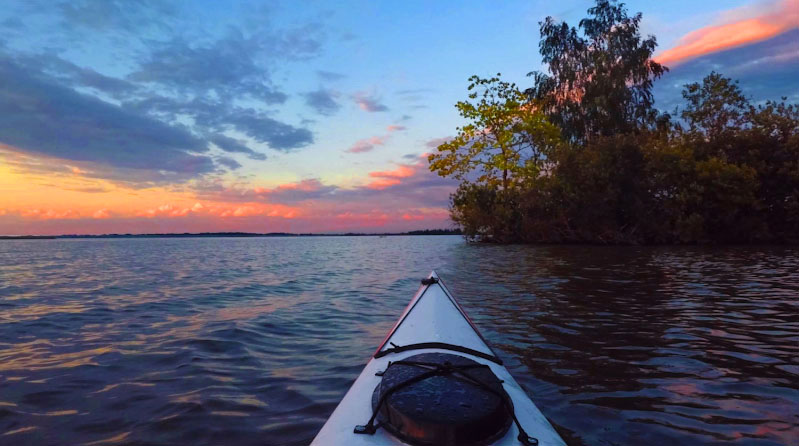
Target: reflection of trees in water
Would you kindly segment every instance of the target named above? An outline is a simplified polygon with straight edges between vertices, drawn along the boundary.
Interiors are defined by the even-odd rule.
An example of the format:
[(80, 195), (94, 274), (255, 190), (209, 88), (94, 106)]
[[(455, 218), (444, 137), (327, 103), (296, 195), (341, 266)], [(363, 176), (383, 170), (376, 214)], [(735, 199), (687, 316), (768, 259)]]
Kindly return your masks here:
[(749, 435), (786, 441), (799, 427), (790, 417), (792, 400), (797, 398), (796, 336), (799, 323), (796, 296), (799, 289), (798, 251), (782, 248), (653, 248), (464, 246), (455, 259), (454, 275), (449, 282), (491, 340), (501, 350), (510, 354), (509, 365), (551, 419), (566, 430), (575, 432), (573, 443), (606, 441), (623, 445), (635, 440), (691, 439), (698, 444)]

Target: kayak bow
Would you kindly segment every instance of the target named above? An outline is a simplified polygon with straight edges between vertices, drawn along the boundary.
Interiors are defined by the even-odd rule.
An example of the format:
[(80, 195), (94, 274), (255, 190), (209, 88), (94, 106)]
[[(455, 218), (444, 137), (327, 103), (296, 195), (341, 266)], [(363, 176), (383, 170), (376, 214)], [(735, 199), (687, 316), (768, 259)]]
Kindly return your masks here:
[(435, 272), (421, 282), (423, 283), (399, 319), (313, 441), (310, 446), (344, 445), (353, 446), (393, 445), (566, 445), (551, 425), (510, 374)]

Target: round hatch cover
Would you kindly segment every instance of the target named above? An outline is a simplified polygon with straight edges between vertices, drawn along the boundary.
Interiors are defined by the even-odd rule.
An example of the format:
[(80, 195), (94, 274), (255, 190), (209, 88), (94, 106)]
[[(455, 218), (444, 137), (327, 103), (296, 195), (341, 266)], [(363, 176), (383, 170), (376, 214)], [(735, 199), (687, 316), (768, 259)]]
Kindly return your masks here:
[(412, 356), (393, 363), (386, 369), (372, 396), (373, 410), (377, 409), (380, 400), (388, 393), (387, 397), (379, 409), (378, 418), (383, 427), (404, 441), (414, 445), (445, 445), (474, 446), (490, 444), (505, 435), (512, 422), (510, 402), (501, 382), (488, 367), (464, 356), (441, 353), (425, 353)]

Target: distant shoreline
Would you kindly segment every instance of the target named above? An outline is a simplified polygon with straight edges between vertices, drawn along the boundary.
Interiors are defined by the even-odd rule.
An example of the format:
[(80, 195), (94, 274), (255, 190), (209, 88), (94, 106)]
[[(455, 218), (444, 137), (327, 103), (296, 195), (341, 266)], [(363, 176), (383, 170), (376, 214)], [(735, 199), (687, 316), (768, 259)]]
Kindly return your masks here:
[(283, 232), (263, 233), (233, 232), (176, 233), (129, 234), (103, 234), (87, 235), (69, 234), (49, 236), (39, 235), (0, 236), (0, 240), (41, 240), (64, 239), (98, 239), (141, 238), (220, 238), (224, 237), (231, 238), (286, 237), (318, 237), (365, 236), (407, 236), (430, 235), (461, 235), (461, 231), (457, 229), (436, 229), (432, 230), (421, 230), (404, 232), (368, 233), (287, 233)]

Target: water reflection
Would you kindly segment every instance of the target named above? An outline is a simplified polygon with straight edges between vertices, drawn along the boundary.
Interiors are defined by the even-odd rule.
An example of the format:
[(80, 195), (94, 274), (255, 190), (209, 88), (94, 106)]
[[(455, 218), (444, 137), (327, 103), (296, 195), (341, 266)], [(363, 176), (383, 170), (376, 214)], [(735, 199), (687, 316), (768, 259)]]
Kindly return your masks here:
[[(572, 444), (664, 444), (666, 439), (676, 444), (713, 444), (746, 439), (746, 444), (789, 444), (796, 441), (799, 377), (791, 365), (797, 356), (799, 330), (797, 252), (773, 248), (686, 249), (682, 248), (635, 249), (551, 247), (528, 250), (524, 248), (486, 249), (484, 275), (501, 278), (503, 294), (491, 299), (496, 288), (489, 283), (477, 288), (470, 286), (458, 290), (464, 300), (482, 309), (479, 325), (494, 327), (491, 337), (512, 359), (517, 377), (521, 375), (546, 414), (559, 425)], [(462, 256), (452, 269), (460, 284), (469, 279), (461, 272), (475, 269), (473, 257)]]
[(0, 250), (0, 443), (43, 444), (307, 444), (334, 408), (430, 268), (437, 268), (516, 376), (570, 444), (791, 444), (798, 437), (799, 339), (799, 251), (785, 248), (644, 248), (470, 246), (455, 237), (97, 240), (4, 241)]

